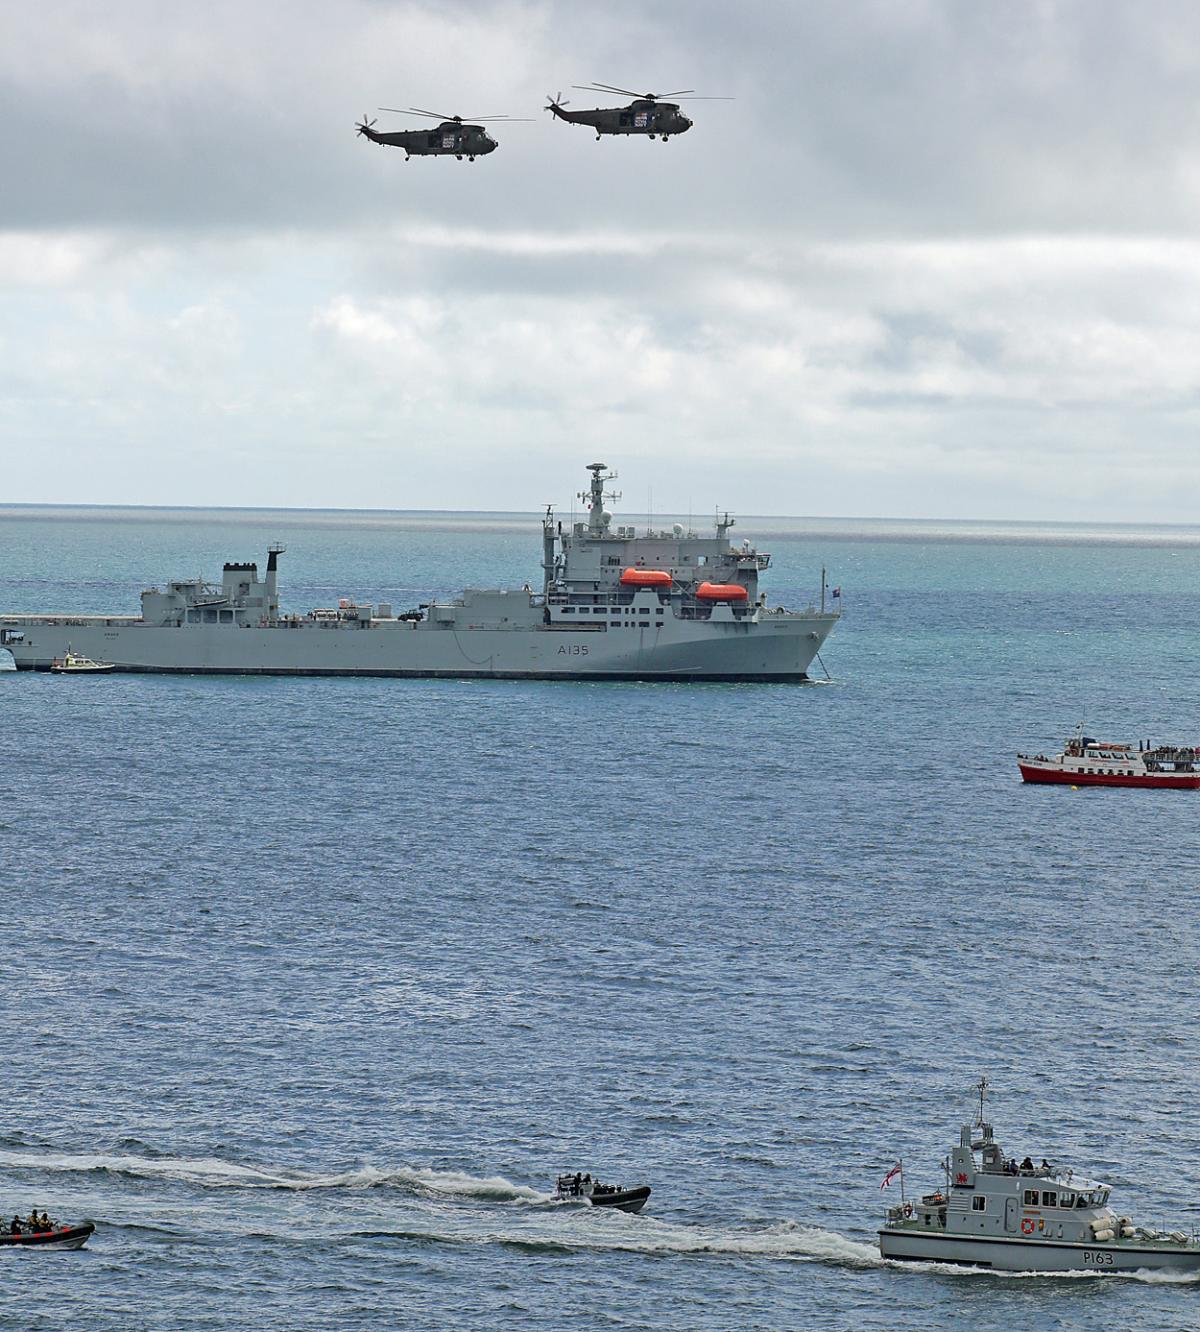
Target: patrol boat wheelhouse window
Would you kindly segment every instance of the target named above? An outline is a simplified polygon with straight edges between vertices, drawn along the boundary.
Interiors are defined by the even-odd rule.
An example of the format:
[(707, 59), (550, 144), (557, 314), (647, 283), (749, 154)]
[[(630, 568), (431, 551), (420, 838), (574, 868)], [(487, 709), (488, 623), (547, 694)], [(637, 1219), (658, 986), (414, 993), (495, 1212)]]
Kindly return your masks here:
[(1024, 1191), (1024, 1206), (1038, 1206), (1039, 1194), (1038, 1190), (1028, 1189)]
[(1042, 1206), (1057, 1206), (1057, 1196), (1056, 1192), (1048, 1191), (1043, 1191), (1042, 1196)]
[(986, 1210), (986, 1196), (978, 1195), (972, 1198), (972, 1202), (973, 1210), (978, 1211), (982, 1211)]

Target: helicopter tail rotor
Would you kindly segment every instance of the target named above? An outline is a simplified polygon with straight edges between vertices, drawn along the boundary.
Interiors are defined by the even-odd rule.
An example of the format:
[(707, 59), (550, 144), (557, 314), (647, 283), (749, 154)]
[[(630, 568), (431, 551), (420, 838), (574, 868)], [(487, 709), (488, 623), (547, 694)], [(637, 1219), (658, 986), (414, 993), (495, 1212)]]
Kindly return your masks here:
[(368, 121), (365, 112), (361, 123), (357, 123), (355, 127), (359, 135), (370, 137), (370, 132), (375, 123), (377, 123), (377, 118)]
[(561, 90), (556, 94), (547, 94), (548, 104), (544, 109), (548, 111), (554, 112), (570, 105), (570, 101), (564, 101)]

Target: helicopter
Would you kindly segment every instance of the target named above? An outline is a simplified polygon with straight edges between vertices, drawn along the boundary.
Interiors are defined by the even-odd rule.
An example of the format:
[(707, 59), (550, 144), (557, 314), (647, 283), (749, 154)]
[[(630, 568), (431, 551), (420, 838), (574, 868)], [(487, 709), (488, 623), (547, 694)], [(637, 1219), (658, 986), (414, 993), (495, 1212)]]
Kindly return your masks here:
[(414, 155), (453, 155), (460, 161), (464, 156), (470, 161), (494, 151), (499, 144), (484, 129), (482, 121), (519, 120), (528, 118), (501, 116), (466, 118), (458, 116), (447, 116), (417, 108), (401, 109), (380, 107), (381, 111), (422, 116), (441, 122), (436, 128), (386, 132), (376, 132), (373, 127), (378, 119), (368, 121), (366, 115), (355, 127), (358, 133), (376, 144), (400, 147), (405, 151), (405, 161)]
[(604, 135), (644, 135), (652, 139), (660, 136), (664, 143), (673, 135), (682, 134), (692, 127), (692, 120), (681, 113), (678, 104), (664, 99), (678, 97), (694, 100), (734, 100), (730, 98), (696, 96), (693, 90), (681, 90), (667, 94), (637, 93), (610, 85), (595, 83), (589, 85), (573, 85), (577, 90), (633, 96), (634, 100), (628, 107), (570, 111), (564, 109), (570, 104), (563, 101), (561, 92), (554, 96), (548, 95), (547, 109), (555, 117), (571, 123), (586, 124), (595, 129), (597, 141)]

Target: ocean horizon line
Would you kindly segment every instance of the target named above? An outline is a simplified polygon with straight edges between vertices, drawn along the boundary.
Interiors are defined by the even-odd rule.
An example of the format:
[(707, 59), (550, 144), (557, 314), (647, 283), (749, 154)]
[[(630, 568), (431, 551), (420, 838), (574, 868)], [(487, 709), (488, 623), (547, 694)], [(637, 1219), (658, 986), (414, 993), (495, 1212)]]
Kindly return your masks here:
[[(527, 510), (452, 508), (416, 508), (256, 505), (208, 505), (7, 501), (0, 504), (0, 516), (73, 512), (88, 514), (127, 513), (163, 515), (231, 514), (328, 515), (345, 517), (450, 518), (540, 521), (545, 509)], [(904, 527), (978, 527), (1054, 531), (1171, 532), (1200, 534), (1200, 523), (1095, 519), (1005, 518), (922, 516), (875, 514), (813, 514), (757, 513), (723, 508), (742, 525), (749, 522), (775, 522), (831, 524), (892, 524)], [(620, 518), (620, 526), (637, 519), (641, 524), (684, 521), (694, 527), (705, 525), (709, 516), (670, 510), (658, 513), (623, 509)], [(554, 514), (560, 519), (570, 512), (576, 520), (586, 517), (586, 510), (556, 509)]]

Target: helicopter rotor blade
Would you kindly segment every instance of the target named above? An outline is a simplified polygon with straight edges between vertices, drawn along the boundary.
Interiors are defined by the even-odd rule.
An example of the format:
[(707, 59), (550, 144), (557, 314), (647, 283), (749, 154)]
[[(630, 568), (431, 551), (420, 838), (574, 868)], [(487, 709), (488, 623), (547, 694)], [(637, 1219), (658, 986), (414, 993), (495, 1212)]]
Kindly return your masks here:
[(413, 108), (403, 109), (399, 108), (379, 107), (379, 110), (397, 114), (417, 114), (439, 120), (453, 120), (454, 117), (443, 115), (429, 111)]
[(654, 94), (653, 96), (660, 99), (694, 94), (694, 90), (690, 89), (686, 89), (662, 94)]
[(603, 91), (622, 94), (634, 97), (639, 97), (644, 95), (635, 91), (611, 85), (595, 82), (589, 88), (581, 90), (590, 90)]

